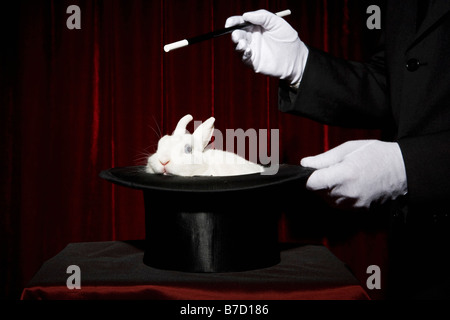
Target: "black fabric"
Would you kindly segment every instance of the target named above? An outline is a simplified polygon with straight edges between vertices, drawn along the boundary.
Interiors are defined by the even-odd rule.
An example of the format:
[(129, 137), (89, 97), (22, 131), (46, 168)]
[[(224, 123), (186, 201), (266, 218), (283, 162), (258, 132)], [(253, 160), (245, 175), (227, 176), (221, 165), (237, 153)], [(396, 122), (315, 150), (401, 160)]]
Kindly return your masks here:
[(244, 272), (207, 274), (203, 273), (189, 273), (177, 271), (170, 271), (153, 268), (144, 264), (143, 259), (145, 243), (139, 240), (134, 241), (116, 241), (71, 243), (57, 255), (45, 262), (26, 287), (41, 286), (65, 286), (68, 276), (66, 270), (69, 265), (78, 265), (81, 270), (82, 286), (97, 285), (134, 285), (155, 284), (192, 285), (212, 287), (218, 286), (217, 291), (226, 287), (237, 288), (245, 288), (252, 290), (273, 288), (294, 289), (301, 287), (317, 288), (328, 288), (346, 285), (359, 285), (359, 283), (346, 266), (325, 247), (318, 245), (285, 245), (281, 249), (281, 262), (273, 267)]

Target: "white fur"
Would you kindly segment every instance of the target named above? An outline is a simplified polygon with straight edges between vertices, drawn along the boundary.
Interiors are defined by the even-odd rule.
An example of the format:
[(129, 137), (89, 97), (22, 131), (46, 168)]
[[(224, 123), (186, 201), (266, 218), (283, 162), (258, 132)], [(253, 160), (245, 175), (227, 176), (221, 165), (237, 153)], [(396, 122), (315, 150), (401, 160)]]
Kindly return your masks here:
[[(213, 133), (215, 119), (212, 117), (205, 121), (196, 129), (192, 135), (186, 131), (186, 126), (193, 118), (189, 114), (180, 119), (172, 135), (166, 135), (159, 140), (156, 153), (150, 156), (146, 166), (145, 171), (149, 173), (160, 174), (167, 174), (183, 176), (230, 176), (256, 173), (260, 173), (264, 171), (263, 167), (247, 160), (233, 153), (209, 148), (208, 145)], [(191, 153), (190, 151), (188, 145), (191, 149)]]

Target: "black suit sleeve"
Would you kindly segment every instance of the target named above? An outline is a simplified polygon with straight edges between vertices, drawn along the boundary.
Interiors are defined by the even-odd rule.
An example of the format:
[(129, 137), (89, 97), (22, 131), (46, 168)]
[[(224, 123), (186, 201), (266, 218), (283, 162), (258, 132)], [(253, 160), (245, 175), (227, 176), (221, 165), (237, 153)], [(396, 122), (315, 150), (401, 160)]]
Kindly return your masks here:
[(372, 58), (370, 63), (358, 63), (336, 58), (326, 53), (313, 48), (309, 48), (309, 55), (300, 86), (297, 92), (293, 92), (285, 82), (280, 82), (279, 97), (279, 107), (281, 111), (303, 116), (326, 124), (357, 128), (385, 128), (386, 124), (392, 125), (392, 115), (387, 103), (386, 82), (384, 59), (384, 52), (381, 48)]
[(409, 198), (412, 204), (431, 204), (439, 206), (447, 202), (450, 196), (450, 131), (446, 131), (427, 135), (399, 139), (398, 143), (401, 149), (405, 165), (407, 176)]

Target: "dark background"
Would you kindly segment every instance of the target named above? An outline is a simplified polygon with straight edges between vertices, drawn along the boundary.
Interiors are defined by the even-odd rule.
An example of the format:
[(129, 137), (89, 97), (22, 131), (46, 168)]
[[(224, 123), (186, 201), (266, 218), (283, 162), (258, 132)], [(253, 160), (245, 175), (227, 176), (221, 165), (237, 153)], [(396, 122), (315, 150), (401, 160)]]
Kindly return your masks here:
[[(277, 110), (278, 80), (255, 74), (242, 64), (229, 35), (168, 53), (163, 52), (162, 45), (223, 27), (227, 17), (262, 8), (275, 12), (290, 8), (293, 14), (286, 18), (307, 45), (322, 49), (340, 57), (360, 61), (367, 60), (376, 44), (380, 31), (366, 29), (367, 7), (381, 1), (333, 0), (302, 1), (298, 0), (250, 1), (224, 0), (208, 1), (182, 0), (112, 0), (96, 1), (37, 0), (3, 2), (1, 13), (1, 39), (0, 180), (0, 297), (15, 299), (43, 262), (56, 254), (70, 242), (145, 239), (143, 200), (140, 192), (113, 185), (97, 177), (100, 171), (113, 167), (145, 164), (147, 156), (154, 151), (160, 135), (170, 133), (181, 116), (191, 113), (196, 121), (215, 116), (217, 129), (280, 129), (280, 163), (299, 164), (301, 157), (317, 154), (348, 140), (379, 137), (380, 132), (324, 126), (310, 120), (281, 113)], [(315, 214), (314, 209), (305, 210), (300, 202), (298, 207), (282, 214), (280, 221), (280, 242), (306, 242), (314, 229), (322, 242), (347, 264), (365, 286), (367, 265), (377, 264), (384, 268), (386, 261), (386, 233), (363, 214), (339, 212), (333, 217), (334, 228), (304, 225), (297, 217)], [(70, 30), (66, 28), (67, 6), (77, 4), (81, 10), (81, 30)], [(383, 290), (369, 293), (375, 298), (383, 297)]]

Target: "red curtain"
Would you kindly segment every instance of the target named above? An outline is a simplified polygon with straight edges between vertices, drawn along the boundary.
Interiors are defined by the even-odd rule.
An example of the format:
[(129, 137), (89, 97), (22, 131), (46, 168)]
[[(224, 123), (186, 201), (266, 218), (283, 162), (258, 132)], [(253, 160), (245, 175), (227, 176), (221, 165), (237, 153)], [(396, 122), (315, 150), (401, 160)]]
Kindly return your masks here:
[[(113, 167), (144, 164), (147, 156), (154, 151), (160, 136), (171, 132), (181, 116), (190, 112), (197, 121), (215, 115), (217, 129), (280, 129), (280, 163), (298, 164), (302, 157), (319, 153), (350, 139), (378, 137), (378, 132), (374, 131), (327, 127), (307, 119), (280, 113), (277, 109), (278, 80), (255, 74), (242, 64), (228, 35), (168, 53), (162, 51), (164, 44), (200, 34), (223, 27), (227, 17), (262, 8), (275, 12), (290, 8), (293, 14), (285, 19), (297, 30), (305, 43), (345, 58), (360, 60), (367, 58), (379, 34), (365, 28), (367, 1), (345, 0), (332, 1), (266, 0), (239, 1), (123, 0), (43, 0), (39, 1), (12, 1), (2, 6), (2, 41), (7, 44), (2, 53), (2, 99), (0, 119), (1, 165), (1, 259), (0, 286), (4, 297), (16, 297), (44, 261), (57, 253), (70, 242), (139, 239), (145, 238), (143, 200), (140, 192), (113, 185), (98, 178), (99, 171)], [(372, 257), (383, 257), (385, 235), (358, 232), (342, 243), (323, 242), (354, 269), (358, 278), (365, 279), (365, 271)], [(288, 215), (280, 220), (280, 241), (297, 241), (300, 237)], [(67, 7), (74, 4), (81, 8), (81, 30), (66, 28)]]

